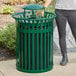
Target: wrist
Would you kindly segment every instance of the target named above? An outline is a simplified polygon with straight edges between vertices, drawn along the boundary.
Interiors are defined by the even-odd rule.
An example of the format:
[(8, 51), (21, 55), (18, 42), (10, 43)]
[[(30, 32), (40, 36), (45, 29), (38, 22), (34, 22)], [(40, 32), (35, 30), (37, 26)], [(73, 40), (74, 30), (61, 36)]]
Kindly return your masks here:
[(44, 5), (45, 9), (47, 8), (47, 5)]

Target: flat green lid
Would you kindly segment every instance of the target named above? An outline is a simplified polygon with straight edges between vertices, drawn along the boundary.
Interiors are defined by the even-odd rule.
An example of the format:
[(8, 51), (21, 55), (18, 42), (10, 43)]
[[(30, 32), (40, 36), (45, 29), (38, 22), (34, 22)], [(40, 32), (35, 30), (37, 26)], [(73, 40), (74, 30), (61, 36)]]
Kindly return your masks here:
[(29, 4), (25, 6), (23, 6), (23, 9), (30, 10), (41, 10), (46, 8), (42, 5), (36, 4)]

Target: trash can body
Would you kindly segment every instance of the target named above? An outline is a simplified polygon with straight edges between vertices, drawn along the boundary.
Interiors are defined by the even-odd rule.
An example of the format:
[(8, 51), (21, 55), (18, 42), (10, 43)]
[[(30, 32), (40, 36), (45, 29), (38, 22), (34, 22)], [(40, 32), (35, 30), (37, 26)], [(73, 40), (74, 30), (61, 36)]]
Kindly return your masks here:
[(28, 19), (23, 17), (26, 17), (24, 16), (24, 12), (20, 12), (22, 13), (17, 13), (12, 16), (16, 19), (16, 32), (17, 30), (16, 34), (17, 32), (16, 37), (16, 65), (17, 69), (24, 72), (33, 73), (39, 73), (49, 71), (53, 68), (53, 21), (54, 17), (51, 17), (55, 15), (52, 13), (47, 12), (45, 16), (45, 18), (41, 18), (37, 19), (39, 18), (35, 19), (31, 18), (30, 19), (31, 15), (30, 16)]

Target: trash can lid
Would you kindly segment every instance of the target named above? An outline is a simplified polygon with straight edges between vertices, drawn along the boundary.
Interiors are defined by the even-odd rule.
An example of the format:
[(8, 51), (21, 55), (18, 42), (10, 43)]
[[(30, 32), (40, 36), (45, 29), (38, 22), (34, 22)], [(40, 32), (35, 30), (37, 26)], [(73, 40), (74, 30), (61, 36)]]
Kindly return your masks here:
[(42, 5), (36, 4), (29, 4), (25, 6), (23, 6), (23, 9), (30, 10), (41, 10), (46, 8)]

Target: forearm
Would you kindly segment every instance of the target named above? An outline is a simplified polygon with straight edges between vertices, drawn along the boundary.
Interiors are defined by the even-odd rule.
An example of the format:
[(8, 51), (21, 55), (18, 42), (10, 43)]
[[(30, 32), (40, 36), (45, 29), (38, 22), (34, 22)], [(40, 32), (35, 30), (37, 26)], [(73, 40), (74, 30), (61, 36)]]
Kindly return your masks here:
[(44, 5), (46, 9), (50, 4), (51, 4), (53, 0), (46, 0), (45, 4)]

